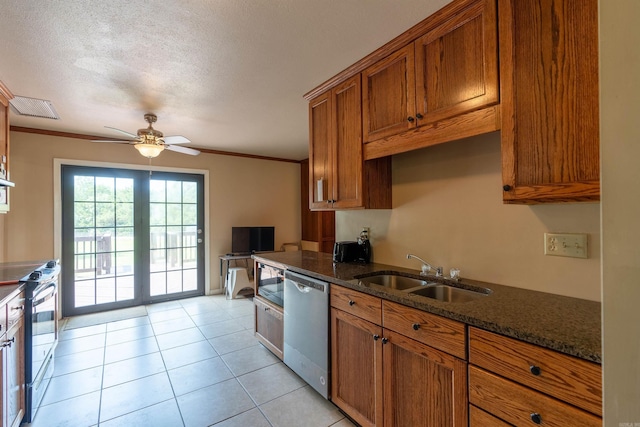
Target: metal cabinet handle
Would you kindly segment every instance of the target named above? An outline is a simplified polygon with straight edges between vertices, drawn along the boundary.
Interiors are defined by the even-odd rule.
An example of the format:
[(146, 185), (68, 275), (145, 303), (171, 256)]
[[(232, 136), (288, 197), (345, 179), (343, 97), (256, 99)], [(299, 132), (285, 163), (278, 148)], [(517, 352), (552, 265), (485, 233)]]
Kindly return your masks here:
[(383, 344), (387, 344), (388, 343), (388, 339), (386, 338), (382, 338), (382, 342)]
[(376, 341), (380, 338), (378, 334), (374, 334), (373, 337), (374, 341)]
[(422, 119), (423, 117), (423, 115), (419, 113), (417, 113), (416, 116), (417, 119)]
[(530, 417), (532, 421), (536, 424), (541, 424), (542, 422), (542, 418), (540, 414), (538, 413), (531, 413)]
[(408, 122), (412, 122), (411, 123), (415, 121), (414, 117), (410, 116), (407, 118)]
[(420, 324), (418, 323), (414, 323), (412, 326), (413, 330), (417, 331), (418, 330), (420, 329)]
[(271, 308), (266, 306), (263, 308), (265, 310), (263, 311), (267, 311)]
[(535, 365), (531, 365), (530, 367), (530, 371), (533, 375), (538, 376), (541, 374), (541, 368)]
[(355, 305), (355, 301), (351, 300), (348, 301), (350, 302), (348, 302), (350, 306), (351, 306)]
[(13, 337), (9, 340), (7, 340), (0, 346), (3, 347), (11, 347), (12, 345), (15, 341), (15, 337)]

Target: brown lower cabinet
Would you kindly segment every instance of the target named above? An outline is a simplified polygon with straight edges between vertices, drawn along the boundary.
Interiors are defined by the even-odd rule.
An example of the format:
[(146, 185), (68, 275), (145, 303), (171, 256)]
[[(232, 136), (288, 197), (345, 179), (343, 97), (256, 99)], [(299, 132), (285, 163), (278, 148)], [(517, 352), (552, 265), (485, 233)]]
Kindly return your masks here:
[[(430, 322), (420, 323), (411, 321), (404, 325), (394, 324), (394, 330), (385, 328), (385, 307), (407, 310), (407, 318), (411, 318), (411, 312), (427, 314), (414, 309), (387, 302), (375, 297), (337, 286), (331, 286), (332, 401), (353, 419), (363, 426), (467, 426), (467, 362), (397, 331), (405, 328), (412, 331), (428, 329)], [(381, 319), (381, 325), (362, 318)], [(459, 338), (465, 341), (464, 332)]]
[(0, 378), (2, 386), (0, 390), (2, 403), (0, 416), (3, 426), (12, 427), (19, 426), (25, 413), (25, 397), (24, 344), (23, 340), (24, 334), (22, 311), (22, 306), (24, 299), (24, 294), (22, 293), (0, 308), (0, 315), (7, 319), (2, 323), (8, 327), (7, 333), (2, 333), (0, 340)]
[(254, 296), (255, 318), (255, 334), (256, 338), (279, 358), (283, 360), (283, 310), (282, 308), (259, 296)]
[(504, 424), (487, 424), (482, 421), (489, 414), (511, 425), (580, 426), (602, 426), (602, 400), (601, 369), (600, 365), (551, 350), (476, 328), (469, 327), (469, 400), (473, 407), (481, 408), (487, 414), (473, 415), (475, 409), (471, 410), (470, 427)]

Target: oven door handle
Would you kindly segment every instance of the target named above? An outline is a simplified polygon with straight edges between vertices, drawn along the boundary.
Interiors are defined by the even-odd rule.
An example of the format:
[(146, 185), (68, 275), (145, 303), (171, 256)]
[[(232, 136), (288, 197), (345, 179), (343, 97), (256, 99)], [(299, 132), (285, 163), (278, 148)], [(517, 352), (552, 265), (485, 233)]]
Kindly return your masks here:
[[(34, 307), (43, 303), (54, 297), (56, 289), (56, 283), (50, 283), (46, 288), (41, 291), (36, 295), (38, 298), (37, 300), (34, 298), (32, 305)], [(44, 293), (46, 293), (46, 295), (42, 297), (39, 296)]]

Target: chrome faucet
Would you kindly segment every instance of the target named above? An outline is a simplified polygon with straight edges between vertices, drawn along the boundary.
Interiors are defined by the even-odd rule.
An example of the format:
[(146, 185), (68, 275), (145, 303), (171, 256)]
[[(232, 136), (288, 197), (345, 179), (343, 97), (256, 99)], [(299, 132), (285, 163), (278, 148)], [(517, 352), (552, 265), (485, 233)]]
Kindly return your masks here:
[(430, 270), (435, 269), (436, 273), (435, 274), (436, 277), (442, 277), (443, 275), (443, 267), (439, 266), (440, 267), (434, 267), (430, 264), (424, 260), (417, 256), (412, 254), (407, 254), (407, 259), (415, 258), (423, 263), (421, 268), (421, 272), (420, 275), (425, 277)]

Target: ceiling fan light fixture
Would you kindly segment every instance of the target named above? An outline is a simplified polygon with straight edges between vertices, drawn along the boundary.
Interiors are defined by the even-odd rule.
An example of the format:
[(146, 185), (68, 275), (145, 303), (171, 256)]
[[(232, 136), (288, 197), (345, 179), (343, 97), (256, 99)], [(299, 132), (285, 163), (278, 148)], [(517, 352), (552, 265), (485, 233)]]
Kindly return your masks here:
[(138, 143), (133, 146), (140, 152), (140, 154), (148, 158), (154, 158), (158, 156), (164, 149), (164, 145), (155, 144), (151, 143)]

